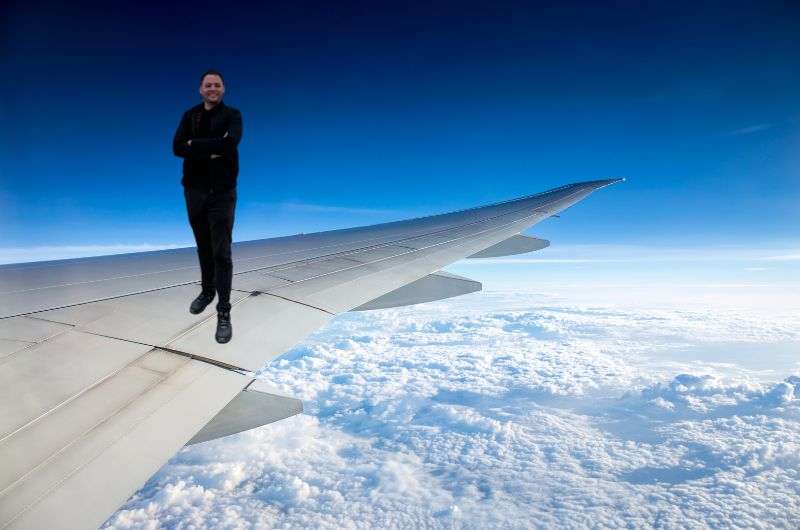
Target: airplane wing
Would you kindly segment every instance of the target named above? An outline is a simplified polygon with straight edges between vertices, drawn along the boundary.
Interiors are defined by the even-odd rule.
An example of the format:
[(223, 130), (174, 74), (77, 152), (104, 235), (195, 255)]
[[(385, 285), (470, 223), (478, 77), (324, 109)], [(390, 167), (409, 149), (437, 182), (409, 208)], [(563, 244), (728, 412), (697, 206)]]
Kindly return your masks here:
[(0, 528), (86, 528), (98, 526), (185, 444), (202, 442), (269, 423), (302, 412), (302, 402), (265, 387), (252, 374), (339, 313), (412, 304), (480, 290), (480, 283), (439, 270), (456, 260), (517, 254), (543, 248), (550, 243), (519, 232), (575, 204), (593, 191), (622, 179), (577, 183), (517, 199), (449, 213), (363, 227), (235, 243), (232, 302), (233, 340), (223, 345), (213, 339), (217, 317), (211, 308), (198, 316), (188, 313), (188, 304), (198, 292), (199, 272), (194, 248), (0, 266)]

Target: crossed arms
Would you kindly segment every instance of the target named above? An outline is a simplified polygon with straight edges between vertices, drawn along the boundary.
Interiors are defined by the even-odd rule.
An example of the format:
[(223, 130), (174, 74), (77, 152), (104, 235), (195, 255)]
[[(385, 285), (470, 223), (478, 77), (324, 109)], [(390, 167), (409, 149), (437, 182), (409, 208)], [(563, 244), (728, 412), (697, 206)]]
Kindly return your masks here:
[(242, 122), (241, 113), (237, 110), (232, 112), (227, 132), (220, 138), (190, 138), (190, 112), (184, 113), (173, 139), (173, 151), (175, 155), (184, 158), (212, 159), (233, 154), (241, 138), (242, 132)]

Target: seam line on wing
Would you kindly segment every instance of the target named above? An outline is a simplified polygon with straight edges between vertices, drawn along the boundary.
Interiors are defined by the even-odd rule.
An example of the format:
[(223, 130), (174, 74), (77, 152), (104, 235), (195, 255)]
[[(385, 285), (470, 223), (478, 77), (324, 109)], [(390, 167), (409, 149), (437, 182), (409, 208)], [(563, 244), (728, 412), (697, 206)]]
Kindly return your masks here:
[[(27, 428), (57, 410), (77, 399), (84, 394), (120, 372), (137, 361), (149, 352), (146, 352), (131, 361), (127, 364), (109, 373), (87, 386), (78, 391), (73, 395), (46, 411), (40, 414), (19, 427), (0, 438), (0, 443), (12, 437), (17, 433)], [(71, 330), (77, 333), (93, 334), (80, 330)], [(125, 340), (112, 337), (103, 336), (109, 338), (117, 340)], [(139, 343), (144, 346), (149, 346), (151, 345)], [(125, 341), (128, 342), (135, 342), (133, 341)]]
[[(28, 477), (51, 462), (58, 456), (82, 439), (90, 432), (127, 407), (133, 402), (170, 377), (184, 365), (177, 367), (165, 376), (155, 381), (133, 396), (123, 404), (102, 419), (79, 434), (59, 449), (50, 454), (38, 464), (19, 477), (0, 492), (1, 496), (9, 492)], [(68, 400), (48, 411), (12, 433), (3, 440), (9, 438), (43, 418), (51, 414), (94, 389), (99, 387), (135, 364), (156, 348), (155, 347), (117, 371), (91, 385)], [(16, 518), (40, 501), (41, 496), (22, 508)], [(50, 488), (46, 493), (54, 488)]]
[[(344, 268), (320, 274), (303, 279), (294, 281), (293, 284), (297, 284), (314, 279), (371, 264), (391, 259), (421, 251), (435, 247), (453, 243), (453, 242), (472, 237), (489, 232), (498, 230), (535, 216), (535, 213), (531, 214), (504, 224), (444, 241), (438, 242), (424, 247), (416, 248), (412, 250), (395, 255), (376, 259), (371, 261), (359, 263), (359, 265)], [(510, 215), (514, 213), (519, 213), (516, 211), (497, 216), (492, 219), (506, 215)], [(562, 198), (568, 199), (579, 192), (576, 192)], [(267, 290), (264, 294), (275, 294)], [(539, 212), (538, 207), (534, 212)], [(452, 228), (461, 228), (459, 226)], [(287, 286), (275, 287), (280, 288)], [(433, 231), (431, 234), (437, 233)]]
[[(396, 242), (426, 237), (476, 224), (482, 223), (529, 210), (530, 206), (473, 221), (421, 234), (399, 239), (395, 241), (341, 252), (318, 257), (311, 260), (305, 260), (298, 263), (319, 261), (340, 255), (354, 252), (372, 250), (389, 246), (398, 246), (411, 249), (410, 251), (366, 262), (361, 262), (355, 266), (340, 269), (312, 277), (314, 278), (368, 264), (390, 259), (413, 252), (430, 248), (487, 232), (492, 230), (499, 229), (514, 223), (530, 218), (552, 203), (546, 203), (532, 209), (530, 214), (505, 224), (437, 243), (419, 248), (400, 245)], [(240, 274), (268, 269), (275, 270), (284, 270), (281, 268), (290, 268), (296, 264), (283, 264), (279, 266), (267, 266), (237, 273)], [(559, 199), (554, 202), (566, 201), (584, 190), (578, 190)], [(311, 278), (293, 281), (292, 283), (299, 283)], [(278, 269), (273, 267), (283, 267)]]
[[(157, 411), (166, 406), (177, 398), (185, 389), (179, 391), (172, 396), (158, 409), (153, 410), (145, 416), (134, 422), (122, 433), (102, 446), (92, 457), (84, 461), (67, 473), (59, 480), (53, 484), (19, 512), (8, 522), (10, 524), (17, 520), (28, 512), (50, 494), (104, 454), (107, 450), (117, 444), (126, 436), (135, 430), (145, 421), (154, 415)], [(162, 380), (150, 386), (148, 391), (162, 384), (170, 378), (167, 377)], [(136, 399), (128, 402), (125, 406), (121, 407), (117, 413), (129, 407)], [(102, 421), (98, 423), (98, 426), (106, 422), (113, 416), (109, 416)], [(204, 373), (196, 375), (192, 382), (197, 381)], [(170, 374), (170, 376), (186, 366), (187, 365), (183, 365)], [(74, 443), (85, 437), (87, 433), (85, 433), (80, 437), (71, 443)], [(140, 397), (147, 392), (139, 394)]]
[[(398, 242), (407, 241), (411, 239), (433, 235), (443, 232), (481, 223), (527, 210), (531, 207), (520, 208), (520, 209), (502, 213), (491, 217), (487, 217), (461, 224), (421, 234), (403, 238), (388, 242), (329, 254), (312, 258), (308, 260), (301, 260), (287, 264), (282, 264), (277, 267), (290, 267), (300, 263), (319, 261), (340, 255), (356, 251), (370, 250), (383, 247), (397, 245)], [(139, 294), (167, 289), (174, 287), (200, 283), (194, 280), (146, 290), (131, 292), (120, 295), (108, 297), (55, 307), (49, 307), (45, 309), (0, 317), (0, 319), (11, 318), (16, 316), (29, 315), (51, 310), (77, 306)], [(414, 250), (422, 250), (461, 239), (465, 237), (474, 236), (475, 234), (471, 234), (468, 236), (463, 236), (425, 247)], [(268, 269), (276, 267), (274, 264), (270, 266), (260, 267), (244, 271), (237, 272), (236, 275)], [(554, 202), (566, 200), (584, 190), (580, 189), (563, 197)], [(370, 262), (365, 262), (362, 264), (372, 263), (404, 255), (409, 253), (402, 253), (395, 256), (377, 259)], [(546, 203), (533, 208), (532, 212), (537, 212), (552, 203)], [(511, 223), (534, 216), (532, 214), (514, 221)], [(475, 209), (490, 207), (496, 205), (486, 205), (488, 206), (476, 207)], [(475, 233), (477, 234), (484, 233), (492, 228)], [(306, 278), (293, 283), (305, 281), (312, 278)], [(517, 200), (525, 200), (525, 198), (520, 199), (516, 199), (506, 202), (513, 202)], [(331, 272), (312, 277), (313, 278), (326, 275)], [(349, 267), (341, 270), (347, 270), (355, 267)], [(532, 198), (538, 196), (537, 194), (527, 198)], [(58, 285), (59, 287), (70, 284)], [(457, 212), (447, 212), (451, 214)], [(549, 191), (542, 193), (551, 193)], [(100, 282), (105, 280), (96, 280)], [(462, 211), (470, 211), (468, 209)]]
[(325, 313), (330, 315), (337, 316), (337, 314), (329, 311), (320, 307), (297, 300), (292, 299), (284, 296), (269, 292), (265, 291), (260, 291), (260, 294), (271, 296), (285, 300), (294, 303), (308, 307)]

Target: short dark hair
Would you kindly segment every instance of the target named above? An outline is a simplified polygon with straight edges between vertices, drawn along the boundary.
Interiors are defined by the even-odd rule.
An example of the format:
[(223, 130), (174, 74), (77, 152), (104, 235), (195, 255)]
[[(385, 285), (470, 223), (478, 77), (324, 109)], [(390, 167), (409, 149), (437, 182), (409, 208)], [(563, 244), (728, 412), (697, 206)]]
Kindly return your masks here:
[(222, 75), (219, 71), (213, 69), (209, 69), (203, 73), (200, 80), (200, 84), (202, 85), (204, 78), (208, 75), (214, 75), (219, 76), (223, 83), (224, 85), (224, 79)]

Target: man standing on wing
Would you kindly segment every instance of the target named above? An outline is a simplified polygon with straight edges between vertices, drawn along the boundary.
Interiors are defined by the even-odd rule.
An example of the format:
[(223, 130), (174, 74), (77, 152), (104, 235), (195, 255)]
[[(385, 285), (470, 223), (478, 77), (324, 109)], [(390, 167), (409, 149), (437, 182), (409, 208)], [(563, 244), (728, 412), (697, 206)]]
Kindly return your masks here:
[(218, 318), (215, 339), (220, 343), (227, 343), (232, 336), (230, 293), (232, 280), (231, 241), (237, 195), (236, 188), (238, 173), (238, 147), (242, 134), (242, 119), (240, 111), (223, 103), (225, 89), (222, 75), (213, 69), (202, 74), (199, 91), (204, 101), (184, 112), (173, 140), (173, 153), (183, 159), (183, 175), (182, 180), (189, 221), (194, 234), (201, 270), (202, 292), (190, 305), (191, 314), (200, 314), (213, 300), (216, 292), (219, 298), (216, 307)]

